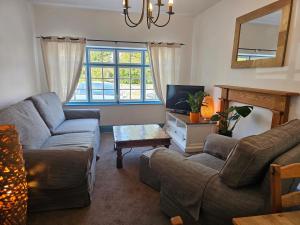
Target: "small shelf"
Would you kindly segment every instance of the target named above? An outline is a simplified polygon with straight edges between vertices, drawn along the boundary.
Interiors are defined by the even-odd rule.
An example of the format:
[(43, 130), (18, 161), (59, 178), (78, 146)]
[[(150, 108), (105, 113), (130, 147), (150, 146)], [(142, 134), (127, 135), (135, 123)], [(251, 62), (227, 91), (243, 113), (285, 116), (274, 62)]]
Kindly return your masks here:
[(207, 136), (212, 133), (215, 133), (216, 129), (216, 123), (208, 121), (201, 120), (197, 123), (190, 123), (189, 116), (168, 112), (166, 114), (166, 124), (165, 129), (167, 133), (171, 136), (173, 141), (177, 144), (182, 151), (188, 153), (192, 153), (201, 152), (203, 149), (204, 141)]

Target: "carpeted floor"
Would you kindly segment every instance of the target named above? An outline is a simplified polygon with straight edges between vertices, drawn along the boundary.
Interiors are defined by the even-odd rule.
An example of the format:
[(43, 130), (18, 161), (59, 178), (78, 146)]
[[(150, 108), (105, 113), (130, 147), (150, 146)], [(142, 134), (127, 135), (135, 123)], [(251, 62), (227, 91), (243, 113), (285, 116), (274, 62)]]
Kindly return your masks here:
[[(137, 149), (125, 156), (124, 161), (124, 168), (120, 170), (116, 169), (116, 154), (113, 148), (113, 138), (111, 133), (104, 133), (102, 136), (102, 149), (101, 158), (97, 163), (97, 169), (96, 182), (93, 194), (93, 199), (90, 207), (80, 209), (64, 210), (40, 213), (30, 214), (28, 220), (28, 225), (170, 225), (169, 220), (165, 215), (160, 212), (159, 203), (159, 193), (153, 190), (139, 181), (139, 158), (144, 149)], [(174, 145), (170, 148), (176, 148)]]

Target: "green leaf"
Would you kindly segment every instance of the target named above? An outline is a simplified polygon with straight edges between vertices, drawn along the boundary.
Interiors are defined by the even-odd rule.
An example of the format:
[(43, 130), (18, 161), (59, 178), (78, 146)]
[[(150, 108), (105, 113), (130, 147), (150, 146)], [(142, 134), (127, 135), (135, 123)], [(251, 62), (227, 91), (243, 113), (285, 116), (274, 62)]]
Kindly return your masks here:
[(253, 106), (242, 106), (240, 107), (236, 107), (236, 112), (241, 116), (245, 118), (246, 117), (252, 112), (253, 108)]
[(211, 121), (218, 121), (222, 118), (217, 114), (216, 114), (211, 117)]

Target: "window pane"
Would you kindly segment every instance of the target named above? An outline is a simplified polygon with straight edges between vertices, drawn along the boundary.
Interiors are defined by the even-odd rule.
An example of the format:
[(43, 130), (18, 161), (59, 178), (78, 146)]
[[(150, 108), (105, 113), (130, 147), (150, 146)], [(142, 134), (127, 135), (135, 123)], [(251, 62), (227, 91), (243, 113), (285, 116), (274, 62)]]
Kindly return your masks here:
[(114, 63), (114, 52), (109, 50), (90, 50), (89, 54), (90, 60), (90, 62), (95, 63)]
[(141, 64), (142, 62), (142, 52), (140, 51), (119, 51), (119, 63), (124, 64)]
[(130, 90), (120, 90), (120, 100), (130, 100)]
[(141, 90), (132, 90), (131, 93), (131, 99), (134, 100), (141, 100)]
[(129, 91), (130, 87), (130, 79), (121, 79), (119, 80), (120, 88), (121, 89), (128, 89)]
[(145, 77), (146, 89), (154, 89), (153, 78), (151, 71), (152, 70), (148, 67), (149, 68), (145, 68)]
[(139, 79), (132, 79), (131, 82), (131, 89), (141, 89), (141, 80)]
[(104, 90), (104, 100), (115, 100), (115, 91), (113, 90)]
[(71, 101), (86, 101), (88, 100), (87, 87), (87, 81), (86, 70), (86, 66), (83, 66), (82, 69), (80, 77), (79, 82), (72, 98)]
[(122, 63), (126, 64), (125, 63), (127, 64), (128, 63), (129, 65), (130, 61), (130, 52), (119, 52), (119, 63), (124, 64)]
[(102, 68), (100, 67), (92, 67), (91, 70), (91, 75), (92, 79), (101, 79), (102, 77)]
[(146, 90), (145, 93), (145, 99), (148, 100), (158, 100), (158, 98), (155, 92), (155, 90)]
[(113, 90), (115, 87), (114, 79), (104, 79), (104, 89), (108, 89)]
[(142, 52), (132, 52), (131, 55), (131, 63), (134, 64), (141, 64), (142, 62)]
[(103, 78), (109, 78), (114, 79), (114, 76), (115, 72), (113, 67), (104, 67), (103, 70)]
[(134, 68), (132, 69), (131, 70), (131, 79), (141, 79), (141, 68)]
[(150, 64), (150, 59), (149, 52), (147, 51), (145, 51), (145, 64), (148, 65)]
[(123, 79), (124, 78), (130, 78), (130, 68), (120, 68), (119, 71), (119, 78)]
[(98, 101), (104, 100), (103, 99), (103, 91), (101, 90), (92, 90), (92, 99)]

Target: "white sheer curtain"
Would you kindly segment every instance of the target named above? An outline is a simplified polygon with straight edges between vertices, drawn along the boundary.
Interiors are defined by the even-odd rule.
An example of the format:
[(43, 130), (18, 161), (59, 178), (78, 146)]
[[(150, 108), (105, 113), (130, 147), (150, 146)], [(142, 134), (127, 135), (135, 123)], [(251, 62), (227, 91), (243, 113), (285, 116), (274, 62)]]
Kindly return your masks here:
[(42, 38), (41, 41), (42, 52), (46, 75), (49, 91), (57, 92), (57, 94), (63, 102), (67, 102), (71, 99), (76, 88), (80, 77), (84, 56), (86, 43), (86, 39), (79, 39), (65, 38), (52, 37), (48, 38)]
[(180, 45), (176, 44), (169, 44), (161, 43), (163, 44), (158, 44), (148, 43), (148, 47), (150, 55), (152, 70), (156, 92), (158, 96), (163, 103), (166, 103), (166, 94), (167, 84), (177, 84), (179, 80), (180, 62), (180, 56), (181, 54)]

